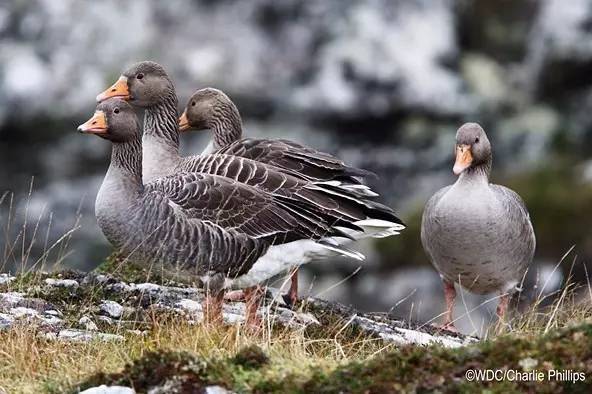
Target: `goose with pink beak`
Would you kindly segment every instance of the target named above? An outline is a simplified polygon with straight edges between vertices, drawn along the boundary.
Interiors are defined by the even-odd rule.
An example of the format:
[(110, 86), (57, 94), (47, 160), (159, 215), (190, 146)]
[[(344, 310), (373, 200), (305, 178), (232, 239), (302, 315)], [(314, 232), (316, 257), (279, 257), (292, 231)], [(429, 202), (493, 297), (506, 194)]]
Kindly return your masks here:
[(456, 294), (455, 285), (461, 286), (471, 292), (479, 294), (498, 293), (500, 298), (496, 314), (503, 320), (511, 297), (518, 290), (535, 253), (535, 235), (526, 206), (518, 194), (506, 187), (489, 183), (489, 177), (492, 166), (492, 153), (491, 144), (483, 128), (475, 123), (466, 123), (457, 130), (455, 150), (456, 158), (453, 171), (458, 177), (455, 183), (440, 190), (427, 202), (423, 215), (421, 229), (421, 238), (424, 250), (443, 280), (446, 308), (443, 327), (455, 331), (453, 309)]

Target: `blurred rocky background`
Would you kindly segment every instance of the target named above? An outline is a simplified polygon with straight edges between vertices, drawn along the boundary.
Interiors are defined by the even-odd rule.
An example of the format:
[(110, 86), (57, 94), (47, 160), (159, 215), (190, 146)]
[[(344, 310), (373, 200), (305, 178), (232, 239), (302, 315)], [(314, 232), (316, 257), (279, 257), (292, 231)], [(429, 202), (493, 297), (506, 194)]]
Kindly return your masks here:
[[(127, 64), (149, 58), (165, 65), (177, 86), (181, 106), (195, 89), (211, 85), (225, 90), (240, 107), (248, 136), (286, 137), (337, 154), (353, 165), (376, 171), (381, 179), (371, 181), (386, 202), (396, 208), (409, 226), (401, 236), (361, 246), (369, 260), (361, 267), (348, 261), (307, 266), (302, 291), (341, 301), (365, 310), (390, 310), (398, 316), (427, 322), (443, 311), (442, 291), (438, 276), (428, 263), (420, 244), (419, 222), (423, 205), (436, 190), (455, 181), (451, 171), (455, 129), (467, 120), (482, 123), (494, 145), (493, 181), (511, 186), (523, 196), (530, 210), (538, 240), (536, 258), (521, 298), (526, 302), (556, 290), (571, 276), (586, 284), (586, 265), (592, 258), (592, 32), (592, 0), (468, 0), (274, 1), (101, 1), (7, 0), (0, 2), (0, 260), (5, 272), (43, 264), (49, 269), (57, 261), (60, 265), (90, 271), (111, 252), (93, 216), (94, 199), (108, 162), (108, 143), (75, 134), (76, 126), (93, 114), (95, 95), (112, 83)], [(459, 324), (465, 331), (479, 330), (493, 318), (496, 300), (465, 295), (456, 316), (475, 310)], [(209, 139), (207, 132), (184, 136), (182, 144), (185, 153), (199, 153)], [(563, 263), (557, 263), (575, 245)]]

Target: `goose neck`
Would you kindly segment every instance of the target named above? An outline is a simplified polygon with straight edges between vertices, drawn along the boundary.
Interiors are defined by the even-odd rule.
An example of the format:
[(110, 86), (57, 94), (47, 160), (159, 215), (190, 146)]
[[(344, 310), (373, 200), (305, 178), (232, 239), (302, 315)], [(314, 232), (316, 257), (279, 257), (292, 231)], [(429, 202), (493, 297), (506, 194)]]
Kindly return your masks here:
[(220, 106), (214, 109), (214, 116), (210, 119), (209, 126), (213, 133), (213, 144), (214, 148), (219, 149), (229, 145), (234, 142), (242, 138), (242, 122), (240, 114), (234, 104), (230, 103), (229, 105)]
[(487, 162), (467, 169), (459, 176), (457, 183), (462, 184), (478, 184), (482, 183), (487, 184), (489, 183), (489, 179), (492, 163), (490, 158)]
[(142, 144), (139, 137), (131, 141), (120, 143), (113, 143), (110, 167), (106, 178), (111, 178), (110, 182), (121, 184), (128, 192), (137, 193), (142, 190)]
[(177, 120), (178, 116), (177, 107), (178, 101), (177, 96), (172, 88), (158, 103), (146, 109), (144, 120), (144, 127), (143, 134), (149, 136), (154, 137), (159, 139), (178, 151), (179, 143), (179, 132)]

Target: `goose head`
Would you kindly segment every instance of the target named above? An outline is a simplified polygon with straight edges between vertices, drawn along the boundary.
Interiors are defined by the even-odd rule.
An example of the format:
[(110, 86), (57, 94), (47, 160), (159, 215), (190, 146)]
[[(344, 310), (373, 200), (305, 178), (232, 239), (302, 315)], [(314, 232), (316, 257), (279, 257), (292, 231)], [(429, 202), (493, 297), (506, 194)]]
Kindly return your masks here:
[(158, 104), (162, 101), (164, 97), (168, 97), (174, 91), (174, 87), (164, 68), (160, 64), (150, 61), (143, 61), (133, 65), (126, 70), (113, 85), (98, 95), (97, 98), (98, 103), (110, 98), (119, 98), (128, 101), (136, 106), (143, 107), (150, 107)]
[(78, 127), (79, 132), (87, 134), (93, 134), (116, 143), (121, 143), (130, 141), (138, 138), (139, 132), (137, 118), (132, 106), (125, 101), (119, 98), (112, 98), (99, 103), (93, 116), (87, 121)]
[(491, 161), (492, 156), (491, 145), (483, 128), (478, 123), (466, 123), (458, 129), (456, 136), (456, 148), (455, 146), (456, 160), (453, 169), (454, 174), (458, 175), (472, 168), (476, 168), (481, 166), (488, 165)]
[(213, 123), (223, 117), (237, 118), (240, 119), (237, 108), (227, 95), (220, 90), (213, 88), (205, 88), (197, 91), (190, 97), (182, 114), (179, 118), (179, 127), (181, 131), (186, 131), (193, 128), (198, 130), (211, 129)]

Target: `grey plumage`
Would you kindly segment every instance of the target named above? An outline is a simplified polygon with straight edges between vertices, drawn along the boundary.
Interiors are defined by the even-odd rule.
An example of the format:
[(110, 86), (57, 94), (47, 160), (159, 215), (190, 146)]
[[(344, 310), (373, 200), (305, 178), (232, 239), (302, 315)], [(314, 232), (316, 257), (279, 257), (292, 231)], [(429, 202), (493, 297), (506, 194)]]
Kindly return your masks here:
[(437, 192), (427, 203), (422, 217), (421, 237), (424, 248), (431, 261), (446, 282), (459, 283), (474, 293), (513, 292), (520, 283), (527, 268), (533, 258), (535, 247), (535, 236), (526, 207), (518, 194), (503, 186), (490, 184), (488, 179), (491, 166), (491, 151), (489, 141), (484, 131), (477, 124), (467, 124), (460, 128), (457, 137), (457, 144), (472, 146), (473, 164), (462, 172), (454, 185), (446, 187)]
[[(148, 263), (161, 263), (204, 277), (220, 274), (231, 281), (246, 274), (261, 257), (265, 256), (271, 246), (282, 245), (301, 240), (321, 243), (324, 239), (346, 236), (330, 222), (332, 218), (316, 205), (305, 201), (300, 201), (301, 211), (290, 208), (291, 201), (282, 196), (269, 193), (226, 177), (202, 173), (179, 173), (143, 185), (141, 175), (141, 147), (140, 136), (135, 122), (124, 122), (125, 129), (117, 128), (117, 119), (134, 116), (131, 107), (121, 100), (113, 99), (100, 104), (97, 109), (107, 117), (108, 131), (99, 135), (113, 142), (112, 162), (97, 197), (96, 214), (100, 226), (109, 241), (132, 259)], [(333, 245), (330, 250), (339, 252), (339, 245)]]
[(203, 153), (218, 153), (242, 157), (269, 164), (295, 176), (314, 181), (338, 179), (345, 182), (359, 184), (359, 177), (375, 176), (371, 172), (346, 165), (343, 161), (327, 153), (284, 139), (264, 139), (242, 138), (242, 122), (240, 114), (237, 108), (230, 98), (222, 91), (212, 88), (205, 88), (199, 90), (192, 95), (181, 118), (182, 128), (210, 129), (213, 133), (212, 148)]

